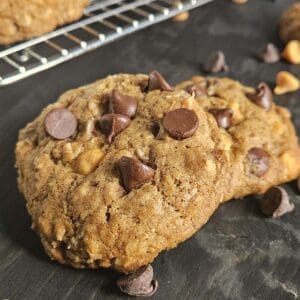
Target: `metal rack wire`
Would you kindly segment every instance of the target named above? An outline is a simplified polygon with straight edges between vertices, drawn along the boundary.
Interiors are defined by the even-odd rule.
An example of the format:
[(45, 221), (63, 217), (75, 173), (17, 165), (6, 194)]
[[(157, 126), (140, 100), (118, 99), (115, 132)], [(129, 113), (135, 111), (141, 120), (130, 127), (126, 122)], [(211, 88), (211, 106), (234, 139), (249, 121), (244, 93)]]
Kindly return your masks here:
[(71, 59), (110, 42), (118, 38), (169, 18), (183, 11), (189, 10), (214, 0), (94, 0), (89, 7), (87, 7), (81, 20), (72, 24), (63, 27), (42, 36), (2, 50), (0, 48), (0, 86), (7, 85), (47, 69)]

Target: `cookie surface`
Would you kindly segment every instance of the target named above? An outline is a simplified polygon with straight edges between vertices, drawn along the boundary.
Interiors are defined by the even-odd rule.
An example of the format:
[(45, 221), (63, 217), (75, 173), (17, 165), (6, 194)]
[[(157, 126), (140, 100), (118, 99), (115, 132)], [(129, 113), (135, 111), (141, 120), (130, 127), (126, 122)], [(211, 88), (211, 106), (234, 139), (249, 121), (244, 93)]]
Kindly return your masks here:
[[(19, 186), (25, 197), (34, 228), (40, 236), (46, 251), (53, 259), (82, 268), (113, 267), (123, 272), (130, 272), (150, 263), (161, 251), (170, 249), (193, 235), (209, 218), (222, 202), (254, 193), (262, 193), (272, 186), (296, 178), (300, 171), (300, 150), (288, 110), (272, 104), (267, 110), (249, 99), (248, 94), (254, 95), (255, 90), (229, 79), (195, 77), (178, 85), (175, 89), (144, 91), (149, 76), (119, 74), (68, 92), (62, 95), (57, 102), (49, 106), (31, 123), (21, 130), (16, 150)], [(126, 126), (114, 136), (110, 142), (99, 126), (99, 120), (110, 112), (111, 95), (114, 90), (130, 99), (136, 98), (137, 110)], [(67, 108), (75, 117), (78, 122), (76, 132), (64, 140), (54, 139), (45, 128), (45, 117), (56, 108)], [(170, 121), (170, 115), (164, 123), (164, 118), (173, 111), (184, 126), (179, 127)], [(185, 121), (183, 113), (192, 112), (192, 120)], [(200, 97), (186, 91), (201, 90)], [(111, 124), (110, 130), (116, 130), (116, 119)], [(177, 135), (173, 135), (174, 127)]]
[(28, 39), (33, 37), (38, 36), (53, 30), (57, 27), (76, 20), (82, 16), (83, 10), (88, 4), (89, 0), (11, 0), (0, 0), (0, 44), (9, 44)]
[(280, 25), (279, 32), (281, 40), (286, 43), (291, 40), (300, 40), (300, 3), (296, 3), (283, 13), (283, 14), (280, 20)]

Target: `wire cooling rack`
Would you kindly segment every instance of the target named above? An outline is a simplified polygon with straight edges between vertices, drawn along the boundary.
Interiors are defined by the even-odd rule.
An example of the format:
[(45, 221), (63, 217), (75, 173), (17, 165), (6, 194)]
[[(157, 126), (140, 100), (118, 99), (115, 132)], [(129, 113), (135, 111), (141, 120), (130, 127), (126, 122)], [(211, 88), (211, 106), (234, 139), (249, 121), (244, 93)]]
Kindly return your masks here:
[(93, 0), (90, 5), (87, 7), (81, 20), (34, 39), (18, 44), (9, 48), (0, 48), (0, 86), (7, 85), (47, 69), (71, 59), (110, 42), (118, 38), (169, 18), (181, 12), (186, 11), (214, 0)]

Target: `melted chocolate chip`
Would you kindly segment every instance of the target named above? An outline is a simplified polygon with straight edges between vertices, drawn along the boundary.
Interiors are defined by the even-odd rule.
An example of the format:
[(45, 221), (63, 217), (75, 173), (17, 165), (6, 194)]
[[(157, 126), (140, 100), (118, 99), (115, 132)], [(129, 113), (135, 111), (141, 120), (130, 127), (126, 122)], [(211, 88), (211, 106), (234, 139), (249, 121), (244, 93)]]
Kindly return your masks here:
[(282, 188), (278, 186), (277, 186), (270, 188), (264, 195), (260, 203), (260, 208), (263, 214), (269, 217), (276, 218), (281, 216), (294, 210), (295, 206), (294, 204), (289, 201), (289, 197), (286, 191)]
[(119, 114), (127, 116), (130, 118), (132, 118), (135, 116), (137, 108), (137, 99), (134, 97), (126, 95), (120, 94), (117, 90), (113, 90), (109, 98), (108, 103), (108, 109), (110, 113)]
[(196, 84), (191, 84), (193, 85), (190, 85), (186, 87), (185, 88), (186, 91), (190, 94), (196, 96), (194, 97), (199, 97), (207, 95), (206, 90), (200, 86)]
[(46, 132), (52, 137), (60, 140), (65, 139), (71, 136), (76, 132), (77, 126), (77, 120), (73, 113), (69, 110), (65, 108), (58, 108), (51, 110), (46, 116), (44, 122)]
[(250, 149), (248, 153), (248, 158), (250, 162), (250, 172), (254, 175), (258, 177), (262, 176), (268, 171), (270, 162), (269, 160), (269, 156), (263, 149), (254, 147), (255, 148)]
[(111, 114), (106, 114), (102, 116), (99, 122), (99, 125), (101, 130), (107, 137), (108, 144), (112, 142), (113, 138), (126, 128), (128, 127), (131, 121), (129, 117), (122, 115), (109, 113)]
[(117, 285), (120, 290), (124, 293), (131, 296), (145, 297), (149, 297), (153, 295), (156, 291), (158, 287), (158, 282), (155, 280), (153, 280), (153, 270), (150, 264), (141, 268), (135, 272), (128, 275), (124, 275), (117, 280)]
[(259, 55), (259, 56), (263, 62), (268, 63), (275, 63), (279, 61), (280, 59), (280, 55), (279, 51), (275, 45), (271, 43), (268, 43), (266, 46)]
[(170, 86), (161, 74), (157, 71), (152, 71), (149, 76), (149, 79), (147, 91), (150, 92), (150, 91), (158, 89), (162, 91), (173, 91), (174, 89), (174, 88)]
[(254, 103), (259, 106), (268, 111), (271, 108), (273, 100), (273, 95), (271, 90), (267, 84), (263, 82), (258, 85), (258, 86), (255, 94), (247, 94), (247, 97)]
[(224, 72), (222, 71), (227, 72), (229, 69), (228, 64), (227, 66), (226, 61), (224, 53), (221, 51), (217, 51), (213, 53), (212, 53), (207, 60), (207, 61), (204, 66), (205, 71), (208, 72), (213, 73)]
[(133, 189), (137, 189), (138, 188), (143, 184), (151, 179), (154, 175), (154, 169), (144, 164), (138, 160), (128, 157), (124, 156), (117, 162), (116, 166), (120, 174), (121, 178), (122, 184), (126, 191), (129, 192)]
[(174, 110), (167, 113), (164, 118), (162, 123), (164, 128), (168, 134), (170, 136), (175, 139), (181, 140), (190, 137), (195, 133), (199, 126), (199, 121), (195, 111), (184, 108), (180, 108)]
[(214, 115), (217, 122), (218, 126), (225, 129), (230, 127), (232, 124), (232, 119), (233, 113), (231, 109), (226, 108), (224, 109), (210, 109), (212, 110), (208, 111)]

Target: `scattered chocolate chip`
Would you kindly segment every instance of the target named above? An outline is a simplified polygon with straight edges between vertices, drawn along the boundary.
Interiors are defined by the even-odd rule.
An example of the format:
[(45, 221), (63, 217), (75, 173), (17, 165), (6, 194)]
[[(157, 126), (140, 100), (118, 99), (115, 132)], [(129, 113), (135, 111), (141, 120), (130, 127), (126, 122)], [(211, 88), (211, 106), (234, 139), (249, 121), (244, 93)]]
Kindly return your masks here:
[(273, 100), (273, 95), (271, 90), (267, 84), (263, 82), (258, 85), (258, 86), (255, 94), (247, 94), (247, 97), (253, 102), (257, 105), (263, 108), (268, 111), (271, 108)]
[(132, 118), (135, 116), (137, 108), (137, 99), (134, 97), (126, 95), (120, 94), (117, 90), (113, 90), (109, 98), (108, 103), (108, 109), (110, 113), (119, 114), (127, 116), (130, 118)]
[(149, 297), (153, 295), (156, 291), (158, 287), (158, 283), (157, 280), (153, 280), (153, 268), (149, 265), (141, 268), (135, 272), (128, 275), (124, 275), (117, 280), (117, 285), (120, 290), (124, 293), (131, 296), (145, 297)]
[(164, 91), (173, 91), (174, 89), (174, 88), (170, 86), (161, 74), (157, 71), (152, 71), (149, 76), (148, 88), (147, 89), (148, 92), (154, 90), (158, 89)]
[(190, 94), (195, 96), (196, 97), (200, 97), (206, 95), (207, 95), (206, 90), (200, 86), (196, 84), (191, 84), (193, 85), (190, 85), (186, 87), (185, 88), (186, 91)]
[(254, 147), (255, 148), (250, 149), (248, 153), (248, 157), (250, 162), (250, 172), (254, 175), (258, 177), (260, 177), (262, 176), (268, 171), (270, 162), (269, 161), (269, 156), (263, 149)]
[(204, 66), (205, 71), (213, 73), (224, 72), (222, 71), (227, 72), (229, 69), (228, 64), (227, 66), (226, 61), (224, 53), (221, 51), (217, 51), (213, 53), (212, 53), (207, 60), (207, 61)]
[(199, 121), (196, 113), (192, 110), (184, 108), (180, 108), (169, 112), (164, 117), (162, 122), (163, 126), (166, 131), (171, 137), (179, 140), (187, 138), (192, 136), (199, 127)]
[(276, 218), (281, 216), (294, 210), (295, 206), (294, 204), (289, 201), (289, 197), (287, 192), (282, 188), (278, 186), (277, 186), (270, 188), (264, 195), (260, 203), (260, 208), (263, 214), (269, 217)]
[(232, 125), (232, 121), (233, 111), (230, 109), (227, 108), (223, 109), (212, 109), (208, 111), (213, 114), (217, 122), (218, 126), (225, 129), (230, 127)]
[(123, 186), (127, 192), (129, 192), (133, 189), (136, 189), (149, 180), (154, 176), (154, 170), (150, 167), (135, 159), (128, 157), (124, 156), (117, 162), (116, 166), (120, 174)]
[(127, 116), (118, 114), (109, 113), (102, 116), (99, 122), (99, 125), (101, 130), (107, 137), (108, 144), (112, 142), (113, 138), (126, 128), (128, 127), (131, 121)]
[(274, 44), (270, 43), (268, 43), (259, 55), (260, 58), (263, 62), (268, 63), (275, 63), (279, 61), (280, 59), (280, 54), (278, 49)]
[(52, 137), (60, 140), (68, 138), (73, 135), (76, 131), (77, 127), (77, 120), (73, 113), (69, 110), (65, 108), (58, 108), (51, 110), (46, 116), (44, 122), (46, 132)]

